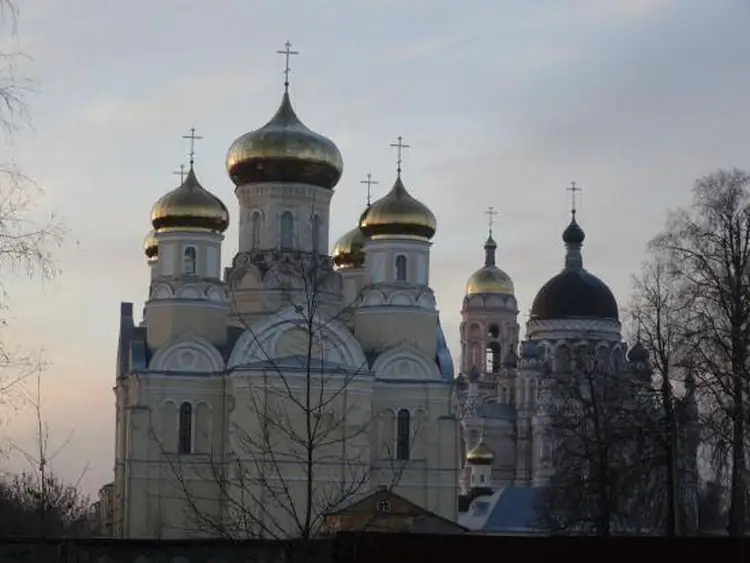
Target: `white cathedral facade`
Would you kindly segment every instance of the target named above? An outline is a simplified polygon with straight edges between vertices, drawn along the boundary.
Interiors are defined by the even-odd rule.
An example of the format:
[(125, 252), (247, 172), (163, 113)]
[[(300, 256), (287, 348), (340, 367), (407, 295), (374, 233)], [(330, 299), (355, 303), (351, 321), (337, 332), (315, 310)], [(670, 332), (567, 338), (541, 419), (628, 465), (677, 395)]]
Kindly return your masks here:
[(287, 86), (278, 111), (265, 126), (239, 137), (229, 148), (226, 164), (238, 200), (239, 250), (229, 267), (222, 269), (222, 245), (230, 214), (221, 200), (200, 184), (193, 158), (181, 185), (160, 198), (152, 208), (152, 230), (144, 245), (151, 274), (141, 322), (135, 321), (132, 303), (122, 303), (116, 382), (116, 436), (114, 482), (109, 487), (113, 536), (129, 538), (174, 538), (195, 536), (280, 537), (314, 533), (326, 512), (383, 486), (436, 515), (456, 521), (458, 506), (458, 424), (452, 412), (453, 368), (430, 284), (430, 249), (437, 222), (431, 211), (408, 192), (401, 178), (400, 161), (392, 190), (366, 208), (351, 232), (343, 236), (329, 256), (330, 201), (342, 172), (342, 156), (332, 141), (306, 127), (293, 110)]

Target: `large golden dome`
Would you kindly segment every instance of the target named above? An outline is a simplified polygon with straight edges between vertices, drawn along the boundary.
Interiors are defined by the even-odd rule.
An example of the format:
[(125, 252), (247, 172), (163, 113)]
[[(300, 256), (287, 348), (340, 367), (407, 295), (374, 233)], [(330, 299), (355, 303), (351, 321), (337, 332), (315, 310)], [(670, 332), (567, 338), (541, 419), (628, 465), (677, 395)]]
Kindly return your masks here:
[(365, 238), (359, 226), (357, 226), (340, 237), (334, 246), (332, 253), (332, 261), (341, 269), (355, 268), (360, 267), (364, 264), (365, 256), (364, 250)]
[(155, 235), (155, 230), (152, 229), (144, 239), (144, 252), (147, 257), (149, 262), (154, 262), (158, 257), (158, 242)]
[(436, 229), (436, 218), (429, 208), (413, 197), (407, 192), (399, 174), (393, 187), (390, 192), (370, 206), (361, 217), (359, 226), (364, 236), (369, 238), (384, 235), (396, 235), (415, 236), (430, 239), (434, 236)]
[(259, 129), (243, 135), (234, 141), (229, 150), (226, 160), (226, 167), (230, 177), (236, 186), (253, 183), (276, 182), (305, 183), (332, 189), (340, 179), (343, 169), (343, 160), (338, 148), (331, 140), (311, 130), (300, 121), (293, 109), (288, 92), (285, 91), (280, 107), (268, 123)]
[(159, 199), (153, 206), (151, 217), (153, 228), (158, 231), (166, 229), (197, 229), (223, 233), (229, 226), (229, 213), (222, 201), (202, 187), (198, 181), (191, 164), (190, 169), (182, 184)]
[(484, 266), (472, 274), (466, 285), (466, 295), (469, 296), (479, 294), (514, 294), (514, 285), (509, 275), (505, 272), (496, 266), (495, 261), (496, 243), (490, 234), (484, 245), (485, 253), (485, 262)]
[(488, 445), (481, 439), (480, 442), (471, 450), (467, 453), (467, 462), (477, 465), (487, 465), (492, 464), (495, 458), (495, 455)]

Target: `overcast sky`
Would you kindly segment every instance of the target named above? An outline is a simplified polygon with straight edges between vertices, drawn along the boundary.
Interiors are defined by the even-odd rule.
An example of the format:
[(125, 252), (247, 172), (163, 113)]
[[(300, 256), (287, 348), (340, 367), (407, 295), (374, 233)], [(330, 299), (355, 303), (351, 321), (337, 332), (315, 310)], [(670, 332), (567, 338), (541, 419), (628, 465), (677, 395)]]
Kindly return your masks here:
[[(33, 128), (20, 134), (13, 153), (29, 175), (46, 189), (44, 207), (60, 212), (73, 232), (70, 243), (58, 254), (62, 276), (52, 284), (20, 282), (8, 286), (13, 315), (4, 338), (27, 348), (43, 349), (51, 366), (43, 384), (52, 445), (74, 435), (52, 465), (66, 478), (73, 479), (88, 466), (82, 485), (91, 493), (111, 478), (114, 429), (113, 388), (120, 301), (133, 301), (140, 312), (149, 281), (142, 245), (153, 201), (176, 185), (175, 169), (185, 160), (186, 144), (179, 138), (194, 126), (205, 139), (197, 146), (197, 171), (202, 182), (235, 211), (237, 206), (224, 166), (225, 153), (236, 136), (263, 125), (276, 109), (283, 89), (283, 59), (274, 53), (288, 40), (302, 53), (293, 59), (292, 92), (295, 107), (306, 124), (336, 141), (344, 157), (345, 171), (332, 199), (332, 240), (354, 225), (366, 196), (360, 181), (370, 171), (379, 182), (375, 195), (385, 193), (395, 178), (395, 158), (388, 146), (400, 134), (411, 147), (405, 154), (404, 181), (411, 193), (430, 206), (438, 218), (431, 277), (452, 352), (457, 357), (459, 315), (466, 278), (482, 264), (488, 205), (497, 208), (498, 264), (514, 279), (523, 323), (537, 289), (563, 266), (561, 233), (569, 218), (569, 183), (575, 179), (583, 188), (578, 219), (586, 232), (585, 265), (611, 286), (621, 306), (627, 303), (631, 274), (637, 271), (648, 239), (662, 227), (666, 209), (688, 203), (693, 179), (720, 167), (750, 167), (747, 133), (750, 128), (749, 3), (744, 0), (270, 0), (128, 0), (37, 0), (23, 5), (14, 46), (32, 57), (20, 69), (39, 83), (30, 108)], [(27, 411), (19, 413), (6, 431), (27, 447), (32, 429)], [(223, 257), (228, 264), (237, 248), (237, 222), (229, 229)]]

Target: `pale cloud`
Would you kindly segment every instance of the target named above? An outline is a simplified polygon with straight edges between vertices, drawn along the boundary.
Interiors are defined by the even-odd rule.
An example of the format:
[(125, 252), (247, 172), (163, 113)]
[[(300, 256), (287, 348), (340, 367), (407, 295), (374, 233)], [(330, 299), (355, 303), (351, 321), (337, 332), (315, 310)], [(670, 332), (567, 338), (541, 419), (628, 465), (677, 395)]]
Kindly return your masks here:
[[(237, 204), (223, 165), (227, 147), (237, 135), (263, 124), (275, 110), (281, 94), (282, 60), (273, 53), (289, 38), (303, 53), (293, 60), (292, 97), (299, 114), (309, 126), (335, 139), (344, 154), (345, 172), (333, 198), (331, 240), (353, 226), (366, 197), (359, 181), (370, 171), (380, 182), (375, 195), (382, 195), (394, 183), (394, 159), (388, 144), (402, 133), (410, 145), (403, 174), (408, 189), (432, 208), (439, 221), (433, 249), (432, 279), (450, 346), (457, 357), (459, 312), (466, 279), (482, 262), (486, 207), (493, 204), (501, 213), (496, 229), (499, 263), (515, 279), (522, 321), (538, 288), (562, 266), (561, 232), (568, 220), (568, 183), (575, 178), (584, 188), (580, 219), (587, 234), (584, 263), (612, 286), (622, 306), (627, 300), (630, 274), (639, 266), (646, 240), (661, 226), (665, 209), (688, 201), (692, 179), (718, 166), (750, 166), (744, 142), (750, 121), (744, 97), (750, 86), (744, 59), (750, 48), (743, 24), (750, 12), (746, 1), (663, 0), (484, 2), (423, 1), (250, 3), (234, 0), (201, 3), (103, 0), (99, 2), (39, 0), (22, 13), (20, 41), (35, 59), (28, 69), (43, 81), (32, 107), (35, 129), (18, 142), (19, 159), (29, 174), (47, 189), (47, 201), (67, 218), (80, 245), (69, 245), (60, 254), (63, 277), (49, 285), (11, 283), (14, 312), (12, 339), (31, 348), (44, 347), (53, 367), (45, 379), (46, 411), (57, 441), (74, 429), (72, 442), (55, 461), (55, 468), (72, 480), (91, 462), (83, 485), (91, 492), (111, 477), (113, 437), (112, 387), (120, 300), (133, 301), (138, 312), (148, 289), (148, 273), (141, 247), (153, 201), (177, 183), (172, 171), (186, 158), (181, 135), (193, 125), (207, 137), (199, 146), (198, 172), (202, 182), (224, 200), (235, 218)], [(14, 432), (21, 442), (30, 442), (29, 413), (15, 418)], [(224, 262), (231, 260), (238, 242), (234, 221), (225, 242)]]

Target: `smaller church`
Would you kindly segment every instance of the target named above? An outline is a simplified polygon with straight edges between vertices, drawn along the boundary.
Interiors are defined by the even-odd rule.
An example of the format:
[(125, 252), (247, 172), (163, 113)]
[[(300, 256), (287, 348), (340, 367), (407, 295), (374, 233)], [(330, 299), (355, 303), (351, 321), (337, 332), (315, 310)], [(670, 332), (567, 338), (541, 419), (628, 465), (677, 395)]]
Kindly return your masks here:
[[(455, 413), (460, 422), (461, 461), (459, 523), (472, 530), (492, 533), (521, 534), (540, 534), (539, 502), (542, 490), (553, 474), (553, 440), (548, 405), (554, 399), (550, 387), (550, 374), (560, 376), (570, 369), (572, 350), (582, 344), (591, 349), (611, 377), (649, 378), (646, 352), (637, 342), (629, 352), (622, 338), (618, 304), (607, 285), (584, 267), (582, 250), (585, 234), (577, 221), (574, 199), (570, 222), (561, 234), (565, 250), (562, 269), (541, 287), (534, 298), (523, 341), (519, 343), (518, 308), (510, 276), (496, 265), (497, 245), (492, 235), (492, 227), (484, 246), (485, 264), (468, 279), (462, 311), (460, 373), (456, 376)], [(694, 464), (696, 458), (695, 443), (686, 459)], [(571, 188), (574, 197), (578, 189), (574, 183)]]

